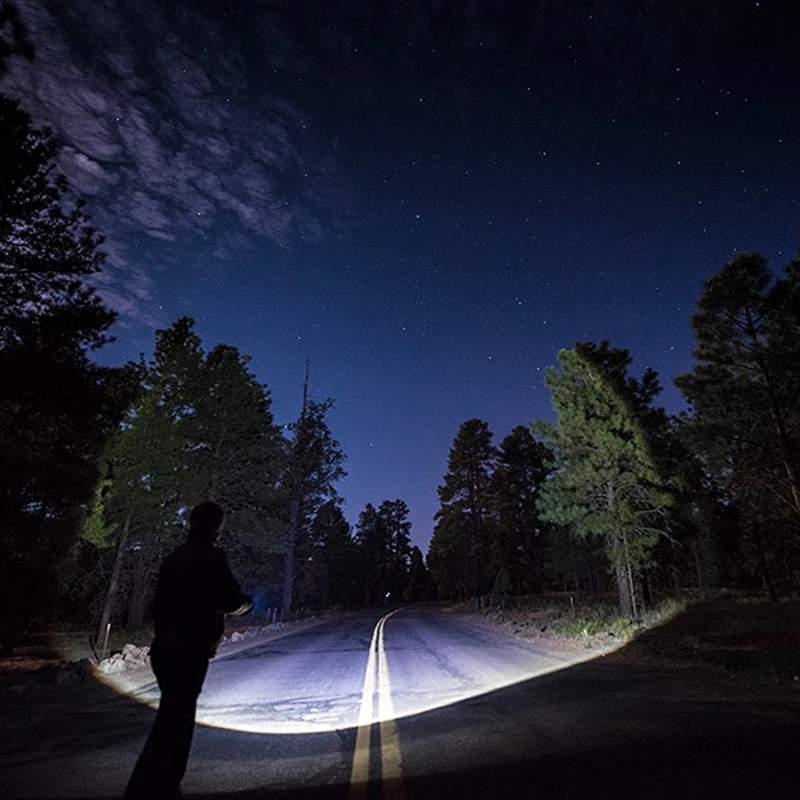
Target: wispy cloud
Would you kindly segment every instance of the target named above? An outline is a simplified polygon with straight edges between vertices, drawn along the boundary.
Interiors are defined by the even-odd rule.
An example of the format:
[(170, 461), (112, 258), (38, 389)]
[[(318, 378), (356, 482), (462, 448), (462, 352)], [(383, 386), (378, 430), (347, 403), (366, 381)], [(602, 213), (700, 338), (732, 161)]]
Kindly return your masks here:
[[(184, 263), (186, 251), (202, 248), (210, 258), (193, 259), (209, 267), (241, 256), (265, 241), (283, 249), (343, 231), (351, 202), (342, 171), (335, 157), (335, 133), (322, 132), (316, 109), (325, 106), (333, 117), (343, 116), (342, 107), (370, 114), (373, 94), (413, 92), (432, 62), (420, 58), (421, 52), (446, 54), (436, 80), (451, 92), (453, 105), (468, 115), (475, 98), (462, 68), (484, 53), (514, 51), (538, 92), (558, 91), (559, 81), (546, 80), (549, 61), (587, 63), (590, 71), (611, 76), (605, 87), (588, 80), (587, 97), (628, 106), (648, 102), (710, 54), (743, 0), (713, 0), (700, 4), (664, 0), (639, 5), (622, 0), (585, 0), (577, 11), (570, 3), (463, 0), (448, 3), (432, 0), (395, 4), (361, 0), (321, 3), (311, 0), (276, 0), (247, 3), (201, 3), (196, 0), (136, 0), (17, 0), (38, 50), (32, 65), (20, 60), (3, 86), (21, 98), (37, 120), (52, 125), (64, 142), (59, 164), (77, 190), (89, 199), (93, 217), (108, 239), (109, 264), (103, 285), (106, 298), (127, 316), (153, 319), (154, 282), (146, 264)], [(371, 119), (377, 130), (402, 120)]]
[[(219, 259), (230, 259), (261, 239), (287, 249), (297, 241), (315, 241), (341, 226), (345, 184), (336, 164), (315, 136), (313, 121), (299, 108), (251, 78), (228, 31), (219, 30), (219, 21), (204, 17), (195, 2), (165, 5), (149, 0), (127, 5), (111, 0), (20, 0), (20, 7), (38, 50), (34, 63), (17, 63), (2, 89), (21, 98), (38, 122), (50, 125), (64, 141), (58, 164), (77, 191), (87, 198), (95, 224), (107, 236), (108, 267), (98, 281), (99, 293), (120, 313), (151, 325), (163, 322), (152, 309), (154, 281), (140, 255), (145, 252), (161, 261), (174, 259), (182, 247), (201, 245)], [(133, 254), (132, 239), (151, 242)]]

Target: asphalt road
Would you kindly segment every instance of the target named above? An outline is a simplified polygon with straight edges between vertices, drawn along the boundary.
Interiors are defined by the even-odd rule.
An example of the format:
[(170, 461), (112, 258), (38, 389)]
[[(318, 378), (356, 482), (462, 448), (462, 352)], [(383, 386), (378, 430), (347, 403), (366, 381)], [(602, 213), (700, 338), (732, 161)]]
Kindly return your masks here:
[[(564, 669), (564, 656), (430, 608), (346, 615), (213, 660), (205, 684), (184, 791), (189, 796), (358, 800), (433, 798), (761, 798), (800, 798), (800, 720), (796, 709), (655, 671), (634, 670), (614, 654)], [(119, 797), (152, 722), (153, 710), (142, 702), (158, 697), (146, 679), (132, 698), (98, 685), (69, 690), (34, 690), (3, 704), (0, 714), (0, 797)]]

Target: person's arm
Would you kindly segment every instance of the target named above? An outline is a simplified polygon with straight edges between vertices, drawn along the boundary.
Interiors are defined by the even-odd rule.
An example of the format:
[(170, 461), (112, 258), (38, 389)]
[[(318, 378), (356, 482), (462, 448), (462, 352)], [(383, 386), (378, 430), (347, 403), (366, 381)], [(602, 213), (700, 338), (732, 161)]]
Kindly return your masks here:
[(214, 548), (214, 580), (213, 585), (215, 606), (218, 610), (228, 614), (240, 616), (249, 613), (253, 608), (253, 601), (250, 596), (242, 592), (239, 584), (236, 580), (231, 571), (224, 552), (218, 548)]

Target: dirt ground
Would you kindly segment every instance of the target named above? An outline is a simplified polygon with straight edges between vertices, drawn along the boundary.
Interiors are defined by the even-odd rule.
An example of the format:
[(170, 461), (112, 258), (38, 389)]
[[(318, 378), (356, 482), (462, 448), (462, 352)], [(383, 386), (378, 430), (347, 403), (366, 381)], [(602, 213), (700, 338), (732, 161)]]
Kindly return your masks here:
[[(106, 655), (121, 651), (125, 643), (140, 646), (149, 645), (152, 639), (152, 631), (148, 627), (130, 631), (121, 628), (111, 632), (106, 651), (92, 645), (92, 631), (81, 629), (66, 630), (61, 627), (55, 630), (37, 630), (23, 631), (16, 640), (13, 657), (0, 658), (0, 698), (22, 681), (29, 682), (33, 679), (46, 684), (58, 683), (63, 681), (64, 685), (82, 682), (93, 673), (91, 668)], [(244, 632), (255, 627), (240, 624), (228, 626), (226, 630), (226, 638), (217, 651), (222, 655), (315, 623), (316, 619), (312, 617), (269, 629), (256, 625), (257, 635), (238, 642), (231, 642), (229, 636), (235, 632)]]

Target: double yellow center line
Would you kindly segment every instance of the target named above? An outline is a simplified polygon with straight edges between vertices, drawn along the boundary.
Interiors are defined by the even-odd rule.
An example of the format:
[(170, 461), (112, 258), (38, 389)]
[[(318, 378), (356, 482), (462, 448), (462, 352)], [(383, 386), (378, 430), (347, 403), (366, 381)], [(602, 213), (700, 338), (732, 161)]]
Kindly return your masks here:
[(375, 626), (370, 645), (363, 686), (355, 748), (351, 773), (349, 799), (354, 800), (366, 800), (370, 765), (370, 738), (375, 716), (375, 698), (376, 692), (380, 739), (381, 767), (381, 797), (387, 800), (403, 800), (404, 796), (402, 784), (402, 761), (397, 728), (395, 721), (384, 641), (384, 629), (386, 621), (401, 609), (397, 609), (380, 618)]

